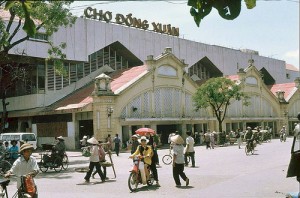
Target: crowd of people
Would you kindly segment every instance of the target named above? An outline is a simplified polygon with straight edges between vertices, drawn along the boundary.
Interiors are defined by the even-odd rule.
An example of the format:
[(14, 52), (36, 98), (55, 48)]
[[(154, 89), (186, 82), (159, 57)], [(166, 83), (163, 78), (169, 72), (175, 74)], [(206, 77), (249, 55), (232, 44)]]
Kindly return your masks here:
[[(170, 148), (172, 149), (173, 160), (172, 165), (172, 171), (174, 182), (177, 188), (181, 186), (181, 182), (180, 177), (184, 181), (186, 186), (188, 186), (190, 181), (183, 169), (188, 165), (188, 158), (191, 158), (191, 167), (195, 167), (195, 151), (194, 146), (203, 142), (205, 143), (207, 149), (214, 149), (217, 143), (221, 144), (227, 141), (222, 138), (228, 139), (235, 138), (239, 149), (244, 139), (248, 144), (254, 147), (254, 143), (261, 129), (260, 127), (252, 128), (248, 126), (245, 131), (239, 129), (235, 132), (231, 131), (227, 134), (224, 132), (218, 133), (214, 131), (207, 130), (206, 132), (195, 132), (195, 134), (189, 131), (186, 132), (185, 139), (176, 131), (175, 133), (171, 133), (169, 137)], [(103, 183), (108, 179), (106, 175), (106, 166), (100, 165), (106, 162), (105, 155), (113, 150), (118, 157), (120, 155), (121, 141), (117, 133), (113, 139), (109, 134), (104, 142), (99, 141), (94, 137), (88, 138), (87, 136), (83, 136), (82, 140), (80, 140), (81, 147), (87, 149), (89, 153), (89, 167), (84, 179), (85, 183), (90, 183), (90, 177), (94, 178), (97, 173)], [(157, 153), (157, 148), (158, 144), (154, 133), (146, 133), (142, 135), (133, 134), (131, 137), (130, 143), (131, 147), (129, 158), (133, 158), (138, 155), (144, 163), (144, 171), (142, 175), (143, 184), (147, 184), (147, 180), (149, 180), (149, 169), (152, 173), (157, 186), (160, 186), (157, 168), (159, 165), (159, 157)], [(11, 157), (15, 160), (12, 167), (4, 176), (8, 177), (12, 174), (20, 175), (29, 174), (36, 175), (39, 171), (36, 159), (32, 156), (33, 146), (27, 143), (22, 142), (19, 150), (17, 145), (17, 141), (12, 140), (10, 148), (7, 144), (0, 141), (0, 151), (2, 152), (8, 151), (12, 153)], [(52, 150), (52, 155), (63, 155), (66, 149), (63, 136), (58, 136)], [(285, 126), (283, 126), (279, 133), (282, 134), (286, 134)], [(24, 168), (26, 163), (28, 165)], [(18, 181), (18, 187), (20, 184)]]
[[(10, 145), (8, 141), (6, 141), (0, 140), (0, 156), (4, 156), (6, 160), (7, 160), (11, 163), (13, 163), (17, 158), (18, 160), (19, 155), (19, 151), (18, 140), (11, 140), (10, 143)], [(22, 140), (19, 141), (21, 147), (25, 142), (23, 140)]]

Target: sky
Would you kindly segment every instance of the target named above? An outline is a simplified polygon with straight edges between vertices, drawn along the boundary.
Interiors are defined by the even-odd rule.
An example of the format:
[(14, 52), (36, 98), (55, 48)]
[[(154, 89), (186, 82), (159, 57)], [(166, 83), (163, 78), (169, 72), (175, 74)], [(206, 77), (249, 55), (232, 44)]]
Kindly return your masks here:
[(216, 45), (236, 49), (249, 49), (258, 51), (260, 55), (286, 61), (286, 63), (291, 64), (299, 69), (299, 0), (257, 0), (256, 7), (248, 10), (242, 0), (242, 9), (240, 14), (235, 20), (226, 20), (220, 17), (216, 9), (213, 9), (210, 14), (201, 21), (200, 27), (197, 27), (189, 11), (190, 7), (187, 5), (187, 1), (93, 1), (75, 1), (71, 6), (71, 10), (75, 15), (79, 16), (83, 15), (83, 10), (87, 7), (95, 8), (104, 12), (108, 11), (112, 12), (112, 15), (121, 14), (125, 16), (131, 12), (133, 17), (154, 22), (165, 24), (169, 24), (180, 29), (180, 38), (186, 39), (212, 45)]

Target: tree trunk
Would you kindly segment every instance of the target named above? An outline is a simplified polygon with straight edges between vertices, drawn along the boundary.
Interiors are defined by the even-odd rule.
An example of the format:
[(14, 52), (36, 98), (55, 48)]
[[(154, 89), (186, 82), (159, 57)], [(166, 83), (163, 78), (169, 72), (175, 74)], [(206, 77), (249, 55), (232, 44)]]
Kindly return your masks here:
[(6, 103), (6, 93), (4, 90), (2, 101), (3, 113), (2, 111), (1, 124), (0, 133), (3, 133), (5, 130), (5, 126), (7, 121), (8, 113), (6, 107), (9, 103)]
[(219, 128), (219, 132), (220, 132), (224, 131), (222, 129), (222, 121), (220, 120), (218, 120)]

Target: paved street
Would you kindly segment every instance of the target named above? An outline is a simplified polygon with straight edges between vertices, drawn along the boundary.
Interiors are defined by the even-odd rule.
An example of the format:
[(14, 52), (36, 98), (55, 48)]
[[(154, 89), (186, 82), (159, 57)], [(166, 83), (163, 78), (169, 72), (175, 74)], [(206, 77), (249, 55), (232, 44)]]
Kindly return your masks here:
[[(142, 197), (229, 197), (233, 198), (248, 197), (262, 198), (285, 197), (286, 192), (293, 192), (298, 191), (299, 187), (298, 183), (295, 178), (286, 178), (286, 173), (290, 157), (290, 148), (293, 140), (290, 137), (285, 143), (281, 143), (277, 138), (270, 143), (264, 143), (256, 148), (256, 155), (248, 156), (245, 155), (244, 149), (238, 149), (236, 145), (225, 147), (220, 147), (210, 150), (206, 150), (205, 146), (196, 147), (196, 168), (186, 167), (185, 172), (190, 179), (190, 186), (180, 188), (176, 188), (172, 175), (172, 169), (171, 165), (164, 165), (161, 161), (161, 166), (158, 170), (161, 187), (142, 187), (137, 193), (130, 193), (127, 184), (128, 175), (131, 168), (131, 160), (128, 159), (129, 153), (121, 153), (119, 157), (113, 155), (117, 175), (117, 179), (111, 179), (104, 183), (82, 185), (85, 173), (80, 173), (73, 171), (77, 167), (84, 167), (88, 166), (88, 158), (82, 157), (80, 152), (68, 152), (70, 163), (69, 170), (58, 173), (51, 170), (46, 173), (41, 173), (36, 177), (36, 181), (39, 191), (39, 197), (43, 198), (64, 197)], [(16, 189), (15, 179), (13, 177), (8, 189), (10, 197)], [(158, 151), (160, 159), (163, 155), (168, 153), (168, 149), (163, 149)], [(108, 168), (108, 177), (112, 178), (113, 174), (112, 169)], [(98, 174), (95, 179), (91, 179), (91, 181), (100, 181)], [(39, 156), (35, 152), (34, 156)]]

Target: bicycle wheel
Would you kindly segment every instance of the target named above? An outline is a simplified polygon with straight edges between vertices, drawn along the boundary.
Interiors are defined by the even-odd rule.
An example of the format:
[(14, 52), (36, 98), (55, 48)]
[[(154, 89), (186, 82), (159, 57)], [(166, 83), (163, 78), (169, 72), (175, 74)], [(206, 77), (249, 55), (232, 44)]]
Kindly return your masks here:
[(62, 161), (60, 157), (58, 157), (54, 159), (53, 163), (53, 167), (55, 171), (56, 172), (60, 172), (61, 171), (63, 166), (62, 165)]
[(5, 173), (9, 170), (10, 170), (10, 169), (12, 165), (11, 163), (5, 160), (1, 160), (3, 161), (0, 161), (0, 172), (4, 174)]
[(253, 156), (254, 152), (254, 148), (251, 148), (250, 152)]
[(248, 147), (250, 146), (246, 145), (245, 148), (245, 152), (247, 156), (250, 155), (250, 149)]
[(62, 161), (62, 167), (65, 171), (68, 167), (68, 162), (69, 164), (68, 157), (65, 153)]
[(43, 172), (47, 172), (48, 168), (48, 166), (45, 166), (45, 163), (42, 159), (41, 162), (38, 163), (39, 167), (39, 169)]
[(164, 155), (162, 159), (163, 163), (167, 165), (171, 164), (172, 162), (172, 156), (170, 155)]
[(131, 172), (128, 179), (128, 186), (131, 192), (132, 192), (136, 191), (138, 184), (137, 178), (137, 174), (132, 172)]

